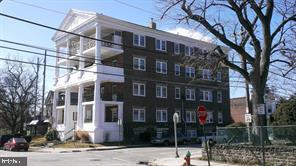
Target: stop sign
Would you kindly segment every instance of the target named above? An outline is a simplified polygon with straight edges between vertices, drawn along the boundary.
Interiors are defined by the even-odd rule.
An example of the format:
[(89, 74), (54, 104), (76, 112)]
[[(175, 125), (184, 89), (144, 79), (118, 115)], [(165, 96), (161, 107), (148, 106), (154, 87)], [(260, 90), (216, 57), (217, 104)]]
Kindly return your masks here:
[(205, 124), (207, 118), (207, 114), (206, 109), (203, 105), (200, 105), (197, 110), (199, 121), (200, 124), (203, 125)]

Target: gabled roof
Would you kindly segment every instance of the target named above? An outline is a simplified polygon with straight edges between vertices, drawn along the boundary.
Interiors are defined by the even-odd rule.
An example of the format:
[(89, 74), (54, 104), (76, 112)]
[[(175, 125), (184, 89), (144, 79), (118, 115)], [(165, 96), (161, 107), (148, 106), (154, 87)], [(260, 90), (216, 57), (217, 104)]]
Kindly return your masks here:
[[(70, 31), (80, 25), (97, 16), (95, 12), (90, 12), (73, 9), (70, 9), (68, 13), (64, 19), (63, 20), (58, 29), (60, 29)], [(63, 32), (56, 31), (56, 32), (52, 38), (52, 40), (54, 40), (59, 36), (63, 34)]]

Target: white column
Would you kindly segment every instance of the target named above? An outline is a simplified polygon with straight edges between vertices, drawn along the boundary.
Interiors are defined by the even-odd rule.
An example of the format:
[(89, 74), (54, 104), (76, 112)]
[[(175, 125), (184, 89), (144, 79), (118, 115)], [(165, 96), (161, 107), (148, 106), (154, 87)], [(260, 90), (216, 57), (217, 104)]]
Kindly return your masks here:
[(59, 68), (57, 67), (59, 67), (58, 63), (60, 55), (59, 50), (60, 52), (60, 47), (56, 47), (56, 52), (57, 50), (56, 54), (57, 58), (56, 56), (56, 61), (55, 76), (55, 81), (54, 85), (56, 85), (58, 81), (59, 75)]
[(65, 105), (64, 114), (64, 118), (65, 132), (67, 132), (70, 126), (69, 125), (69, 119), (70, 121), (69, 116), (70, 100), (70, 89), (68, 88), (66, 88), (65, 93)]
[(77, 123), (79, 128), (83, 128), (83, 120), (84, 122), (83, 115), (83, 108), (82, 104), (83, 100), (84, 87), (82, 83), (81, 85), (79, 85), (78, 95), (78, 99), (77, 114)]
[[(85, 63), (85, 59), (82, 57), (84, 56), (83, 53), (84, 42), (84, 38), (82, 37), (80, 37), (80, 47), (79, 54), (80, 58), (79, 59), (79, 69), (82, 70), (84, 69)], [(80, 71), (80, 79), (83, 75), (83, 71)], [(85, 34), (81, 33), (79, 34), (83, 35)]]
[[(96, 127), (98, 127), (99, 123), (99, 116), (101, 96), (100, 93), (100, 79), (99, 74), (96, 74), (95, 82), (94, 97), (94, 115), (93, 113), (94, 125)], [(101, 42), (97, 40), (96, 41), (95, 58), (97, 59), (95, 60), (96, 66), (96, 70), (97, 72), (100, 71), (101, 65)], [(101, 28), (100, 24), (97, 23), (96, 26), (96, 33), (95, 38), (97, 39), (101, 39)]]
[(57, 109), (56, 111), (57, 103), (58, 95), (58, 91), (55, 90), (54, 92), (53, 99), (53, 105), (52, 112), (53, 110), (52, 115), (52, 124), (53, 128), (56, 128), (57, 126), (57, 119), (58, 121), (57, 114)]
[(67, 75), (66, 81), (67, 83), (70, 77), (70, 60), (67, 58), (69, 58), (71, 53), (70, 50), (70, 43), (71, 45), (70, 40), (69, 38), (67, 41), (67, 54), (66, 56), (67, 60), (66, 61)]

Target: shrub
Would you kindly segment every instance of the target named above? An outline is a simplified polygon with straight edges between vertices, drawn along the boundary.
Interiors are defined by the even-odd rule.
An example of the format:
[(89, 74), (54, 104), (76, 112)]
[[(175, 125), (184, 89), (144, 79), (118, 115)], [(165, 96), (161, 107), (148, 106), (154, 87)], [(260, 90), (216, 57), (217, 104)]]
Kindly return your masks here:
[(59, 139), (58, 138), (58, 133), (56, 129), (52, 129), (48, 130), (48, 131), (45, 136), (47, 141), (51, 141)]
[(82, 142), (89, 142), (89, 133), (87, 131), (83, 131), (80, 130), (76, 131), (75, 132), (75, 136), (74, 134), (75, 140), (80, 140)]
[(151, 132), (148, 130), (144, 131), (146, 132), (140, 133), (139, 137), (140, 141), (147, 142), (151, 140)]

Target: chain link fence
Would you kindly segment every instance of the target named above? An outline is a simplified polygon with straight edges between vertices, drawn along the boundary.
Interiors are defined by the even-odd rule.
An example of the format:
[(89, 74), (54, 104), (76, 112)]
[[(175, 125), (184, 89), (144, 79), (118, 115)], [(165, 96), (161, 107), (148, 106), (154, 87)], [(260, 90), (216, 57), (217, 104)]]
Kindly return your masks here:
[(216, 144), (214, 144), (209, 148), (210, 154), (210, 158), (214, 160), (228, 162), (237, 163), (245, 165), (292, 165), (294, 166), (296, 162), (296, 125), (289, 125), (285, 126), (261, 126), (239, 127), (218, 127), (217, 129), (215, 138), (213, 139)]

